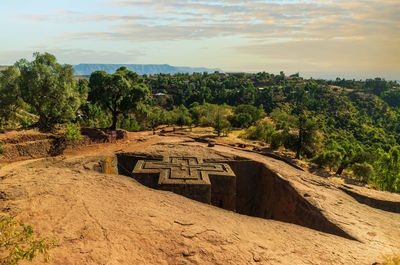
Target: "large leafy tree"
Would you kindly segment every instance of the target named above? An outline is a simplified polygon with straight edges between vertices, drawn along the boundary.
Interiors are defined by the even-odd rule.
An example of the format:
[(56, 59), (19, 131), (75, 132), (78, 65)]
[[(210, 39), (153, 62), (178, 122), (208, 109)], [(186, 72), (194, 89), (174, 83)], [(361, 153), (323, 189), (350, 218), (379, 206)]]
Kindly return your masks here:
[(14, 66), (10, 66), (0, 73), (0, 126), (3, 120), (8, 120), (12, 114), (14, 114), (18, 106), (20, 105), (19, 94), (18, 82), (19, 78), (19, 72)]
[(19, 71), (19, 94), (23, 101), (30, 105), (39, 117), (38, 126), (42, 129), (50, 129), (54, 124), (59, 123), (67, 122), (74, 119), (76, 112), (79, 107), (80, 103), (75, 81), (73, 67), (67, 64), (63, 65), (58, 63), (55, 56), (48, 53), (34, 53), (34, 60), (30, 62), (26, 59), (22, 59), (15, 64), (15, 68)]
[(112, 122), (111, 129), (116, 129), (118, 120), (121, 114), (134, 111), (146, 97), (150, 93), (147, 85), (143, 83), (143, 79), (136, 73), (126, 69), (126, 67), (121, 67), (113, 74), (109, 74), (103, 71), (97, 71), (91, 74), (89, 81), (89, 85), (90, 91), (88, 96), (88, 100), (93, 103), (98, 103), (104, 109), (110, 111), (112, 118)]
[(304, 152), (307, 147), (311, 147), (312, 148), (316, 142), (316, 137), (317, 133), (318, 125), (315, 120), (311, 119), (304, 115), (300, 115), (297, 120), (297, 124), (296, 124), (299, 132), (298, 133), (296, 147), (296, 159), (300, 158), (300, 155), (304, 153)]
[(246, 104), (242, 104), (242, 105), (237, 106), (234, 111), (234, 114), (231, 120), (232, 125), (239, 128), (247, 128), (261, 118), (262, 111), (254, 106)]
[(400, 192), (400, 146), (395, 146), (390, 149), (389, 153), (383, 154), (381, 158), (378, 162), (376, 166), (378, 172), (375, 181), (383, 190), (393, 191), (396, 192)]

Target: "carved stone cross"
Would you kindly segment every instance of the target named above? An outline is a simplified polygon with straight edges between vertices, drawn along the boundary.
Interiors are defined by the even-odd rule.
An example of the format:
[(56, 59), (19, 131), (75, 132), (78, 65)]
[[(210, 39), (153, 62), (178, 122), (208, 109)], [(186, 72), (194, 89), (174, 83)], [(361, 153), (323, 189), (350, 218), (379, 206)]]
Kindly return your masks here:
[(203, 202), (210, 203), (215, 200), (218, 205), (222, 204), (227, 200), (225, 197), (229, 196), (229, 208), (234, 208), (234, 201), (231, 197), (235, 197), (236, 189), (236, 178), (234, 173), (228, 164), (222, 163), (204, 163), (201, 158), (193, 157), (173, 157), (165, 156), (162, 161), (150, 160), (138, 160), (131, 175), (141, 183), (152, 188), (172, 191), (178, 194)]
[(235, 176), (229, 165), (225, 164), (209, 163), (203, 163), (202, 159), (194, 157), (171, 157), (165, 156), (162, 161), (139, 160), (134, 169), (132, 174), (145, 173), (159, 173), (159, 177), (158, 184), (210, 184), (209, 175), (214, 175)]

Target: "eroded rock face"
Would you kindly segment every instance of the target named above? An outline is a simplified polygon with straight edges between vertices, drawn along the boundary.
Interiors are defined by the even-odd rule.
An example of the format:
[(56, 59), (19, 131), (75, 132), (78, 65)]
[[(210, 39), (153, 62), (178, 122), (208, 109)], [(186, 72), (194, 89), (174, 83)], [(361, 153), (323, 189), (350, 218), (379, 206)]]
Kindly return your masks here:
[(279, 174), (269, 169), (263, 164), (259, 162), (249, 160), (247, 161), (228, 161), (228, 163), (236, 174), (237, 178), (236, 193), (236, 212), (247, 215), (268, 219), (272, 219), (296, 224), (320, 231), (344, 237), (350, 239), (355, 239), (337, 226), (328, 220), (320, 210), (308, 201), (306, 197), (302, 196), (288, 181), (283, 179)]

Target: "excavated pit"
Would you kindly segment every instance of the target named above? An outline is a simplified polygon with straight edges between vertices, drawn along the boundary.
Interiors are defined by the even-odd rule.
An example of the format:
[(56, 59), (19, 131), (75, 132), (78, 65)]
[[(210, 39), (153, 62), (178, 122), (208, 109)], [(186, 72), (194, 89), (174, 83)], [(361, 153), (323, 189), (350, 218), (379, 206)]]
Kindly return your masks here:
[[(262, 163), (250, 160), (231, 160), (225, 161), (204, 160), (208, 163), (224, 163), (229, 165), (236, 176), (236, 188), (224, 187), (224, 181), (213, 181), (211, 178), (211, 199), (210, 204), (228, 210), (234, 211), (240, 214), (267, 219), (271, 219), (295, 224), (299, 225), (323, 232), (340, 236), (348, 239), (357, 240), (323, 216), (322, 212), (301, 195), (285, 180), (276, 173), (269, 169)], [(118, 173), (127, 176), (134, 177), (132, 172), (136, 164), (139, 160), (161, 160), (163, 157), (157, 157), (125, 153), (117, 154), (117, 161)], [(221, 199), (220, 193), (225, 190), (227, 200)], [(137, 180), (144, 185), (149, 186), (145, 181)]]

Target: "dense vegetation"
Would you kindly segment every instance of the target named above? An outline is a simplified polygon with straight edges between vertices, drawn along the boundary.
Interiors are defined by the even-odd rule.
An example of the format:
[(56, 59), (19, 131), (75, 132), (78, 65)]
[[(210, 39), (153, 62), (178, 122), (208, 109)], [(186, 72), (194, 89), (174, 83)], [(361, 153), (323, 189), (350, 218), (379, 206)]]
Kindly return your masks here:
[(18, 125), (25, 127), (38, 125), (42, 130), (50, 130), (55, 124), (73, 122), (84, 126), (122, 128), (132, 131), (144, 129), (153, 129), (162, 124), (173, 124), (181, 126), (212, 126), (218, 135), (226, 135), (234, 128), (244, 128), (243, 137), (264, 141), (273, 149), (291, 149), (297, 158), (305, 159), (341, 174), (345, 171), (350, 172), (356, 177), (384, 190), (400, 192), (400, 87), (398, 83), (378, 78), (362, 81), (338, 79), (333, 81), (304, 79), (297, 74), (288, 77), (282, 72), (278, 75), (263, 72), (254, 74), (238, 73), (205, 73), (141, 76), (122, 67), (112, 74), (101, 71), (93, 72), (89, 79), (74, 80), (71, 66), (58, 64), (54, 56), (47, 54), (35, 54), (35, 58), (31, 63), (23, 59), (0, 73), (0, 126), (11, 127)]

